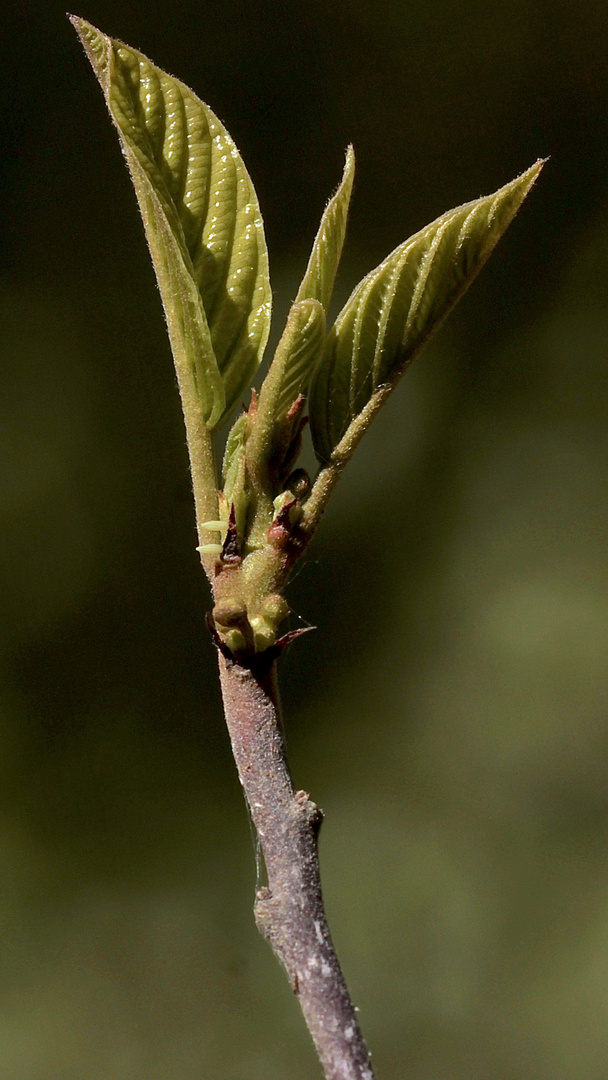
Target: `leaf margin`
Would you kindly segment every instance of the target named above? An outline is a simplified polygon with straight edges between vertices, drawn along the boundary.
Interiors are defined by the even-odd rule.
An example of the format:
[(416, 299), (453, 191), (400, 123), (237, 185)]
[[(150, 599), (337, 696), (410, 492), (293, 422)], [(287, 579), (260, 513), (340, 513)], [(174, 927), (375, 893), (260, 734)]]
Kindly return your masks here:
[[(453, 208), (410, 237), (396, 248), (376, 267), (356, 285), (329, 332), (324, 351), (311, 380), (309, 399), (309, 410), (313, 442), (318, 459), (324, 464), (342, 455), (342, 443), (350, 446), (349, 431), (364, 412), (367, 416), (372, 398), (385, 388), (391, 390), (431, 337), (439, 328), (482, 268), (528, 194), (547, 159), (539, 159), (533, 166), (492, 194)], [(400, 255), (407, 255), (422, 238), (433, 230), (437, 233), (459, 215), (468, 210), (465, 221), (481, 206), (490, 203), (490, 222), (504, 198), (511, 194), (515, 196), (498, 228), (488, 234), (487, 241), (473, 268), (458, 281), (439, 313), (418, 337), (410, 351), (402, 344), (403, 355), (388, 378), (376, 382), (362, 405), (337, 423), (330, 413), (331, 407), (335, 409), (336, 395), (345, 389), (331, 379), (337, 370), (338, 379), (349, 377), (349, 408), (353, 397), (351, 388), (352, 366), (348, 372), (343, 364), (341, 371), (331, 360), (340, 344), (340, 334), (349, 319), (355, 319), (355, 330), (360, 334), (365, 311), (365, 302), (378, 282)], [(374, 367), (377, 367), (377, 341), (374, 353)], [(432, 259), (427, 268), (427, 279), (432, 267)], [(365, 430), (376, 410), (372, 409)]]
[[(102, 32), (86, 20), (69, 15), (102, 89), (135, 188), (162, 300), (180, 387), (192, 404), (198, 395), (205, 425), (215, 430), (227, 417), (250, 384), (261, 361), (270, 330), (271, 294), (267, 250), (261, 213), (253, 183), (229, 133), (216, 115), (188, 86), (161, 69), (138, 50)], [(117, 57), (121, 51), (175, 89), (183, 102), (190, 102), (201, 112), (210, 134), (216, 130), (235, 161), (235, 184), (247, 187), (245, 207), (252, 212), (257, 260), (248, 312), (240, 316), (242, 325), (227, 361), (218, 363), (216, 332), (205, 311), (202, 288), (188, 251), (179, 210), (164, 182), (158, 155), (144, 153), (134, 138), (129, 143), (129, 133), (120, 116), (120, 89), (125, 93), (123, 72), (117, 75)], [(232, 243), (224, 260), (227, 289), (233, 256), (238, 244), (233, 235)], [(171, 282), (163, 272), (163, 267), (169, 260), (172, 265)], [(207, 225), (206, 218), (200, 224), (200, 236)], [(179, 312), (180, 294), (186, 310)], [(187, 155), (182, 167), (191, 167)], [(240, 366), (234, 363), (235, 356), (241, 360)], [(235, 196), (235, 223), (237, 213)]]
[(294, 303), (309, 299), (318, 300), (322, 305), (327, 316), (335, 280), (344, 244), (355, 170), (355, 157), (353, 145), (349, 144), (346, 151), (342, 178), (336, 190), (327, 203), (315, 238), (308, 263)]

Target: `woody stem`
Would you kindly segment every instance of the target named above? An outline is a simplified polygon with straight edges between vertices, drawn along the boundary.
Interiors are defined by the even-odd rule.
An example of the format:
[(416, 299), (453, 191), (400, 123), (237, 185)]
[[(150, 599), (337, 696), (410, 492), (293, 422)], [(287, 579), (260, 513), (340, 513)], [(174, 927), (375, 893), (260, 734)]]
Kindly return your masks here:
[(317, 842), (322, 814), (305, 792), (295, 790), (286, 759), (275, 664), (264, 659), (263, 653), (247, 668), (219, 653), (220, 676), (226, 718), (239, 777), (259, 836), (268, 875), (268, 887), (257, 891), (255, 906), (256, 924), (285, 968), (293, 991), (298, 997), (304, 1017), (318, 1053), (327, 1080), (375, 1080), (368, 1053), (329, 932), (321, 890)]

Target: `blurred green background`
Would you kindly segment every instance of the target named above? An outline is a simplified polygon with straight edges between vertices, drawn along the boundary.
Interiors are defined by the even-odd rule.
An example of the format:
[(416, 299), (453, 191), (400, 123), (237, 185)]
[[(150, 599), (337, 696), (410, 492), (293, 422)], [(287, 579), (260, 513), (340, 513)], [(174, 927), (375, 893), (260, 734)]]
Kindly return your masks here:
[[(76, 12), (131, 44), (194, 87), (227, 124), (251, 171), (264, 210), (276, 298), (277, 332), (302, 273), (323, 205), (340, 178), (345, 144), (355, 142), (358, 173), (339, 299), (394, 246), (447, 208), (498, 188), (541, 156), (552, 155), (540, 181), (481, 277), (378, 420), (349, 468), (289, 598), (298, 614), (319, 627), (282, 661), (286, 722), (295, 779), (323, 806), (322, 865), (330, 922), (381, 1080), (598, 1080), (608, 1074), (608, 574), (606, 563), (608, 520), (608, 9), (596, 0), (415, 1), (242, 0), (153, 4), (92, 0)], [(214, 654), (203, 623), (209, 600), (198, 562), (181, 416), (161, 310), (130, 183), (97, 85), (58, 1), (8, 0), (4, 8), (0, 182), (2, 193), (0, 566), (0, 1080), (311, 1080), (320, 1075), (294, 998), (251, 918), (255, 873), (252, 843), (219, 707)]]

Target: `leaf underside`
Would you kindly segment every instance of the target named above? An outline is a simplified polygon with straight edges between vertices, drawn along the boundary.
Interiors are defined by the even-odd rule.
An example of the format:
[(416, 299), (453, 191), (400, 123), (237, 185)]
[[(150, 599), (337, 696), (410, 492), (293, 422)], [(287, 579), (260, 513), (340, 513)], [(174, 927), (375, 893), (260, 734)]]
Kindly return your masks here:
[(395, 383), (470, 284), (521, 205), (542, 167), (542, 160), (497, 192), (449, 211), (394, 250), (382, 263), (359, 283), (339, 315), (328, 336), (322, 357), (315, 371), (310, 392), (310, 423), (315, 450), (321, 462), (328, 461), (353, 421), (359, 416), (376, 391)]
[(193, 392), (208, 426), (216, 426), (231, 410), (249, 386), (263, 354), (270, 326), (271, 304), (268, 258), (261, 215), (253, 184), (229, 134), (213, 112), (190, 89), (155, 66), (142, 53), (104, 35), (82, 19), (71, 18), (102, 87), (118, 131), (137, 194), (165, 310), (180, 386)]

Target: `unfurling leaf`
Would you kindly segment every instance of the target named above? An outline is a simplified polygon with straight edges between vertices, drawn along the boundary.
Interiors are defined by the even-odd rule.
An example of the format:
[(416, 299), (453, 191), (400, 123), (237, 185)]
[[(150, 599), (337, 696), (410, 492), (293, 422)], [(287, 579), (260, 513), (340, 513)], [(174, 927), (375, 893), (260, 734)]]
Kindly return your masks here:
[(271, 486), (287, 471), (291, 469), (299, 451), (302, 420), (301, 411), (312, 373), (321, 353), (325, 338), (325, 315), (323, 307), (317, 299), (306, 299), (293, 304), (271, 365), (261, 389), (259, 401), (253, 417), (247, 444), (248, 464), (261, 485), (266, 488), (267, 467), (270, 462)]
[(355, 167), (354, 151), (351, 144), (347, 150), (342, 180), (337, 190), (330, 200), (324, 212), (305, 274), (296, 297), (296, 302), (308, 299), (315, 299), (321, 303), (327, 315), (344, 241)]
[(300, 449), (303, 422), (302, 411), (305, 395), (312, 372), (321, 352), (325, 338), (325, 312), (319, 300), (307, 299), (293, 304), (271, 365), (262, 386), (259, 398), (254, 398), (247, 415), (238, 417), (228, 435), (223, 462), (224, 496), (226, 510), (234, 501), (238, 527), (241, 531), (246, 517), (247, 488), (252, 486), (258, 499), (265, 493), (267, 511), (281, 483), (292, 469)]
[(262, 220), (254, 187), (232, 140), (214, 113), (185, 85), (163, 72), (137, 51), (105, 35), (83, 20), (71, 17), (101, 85), (132, 176), (159, 285), (182, 395), (197, 405), (207, 426), (214, 427), (227, 415), (249, 385), (261, 358), (270, 327), (271, 299), (267, 253)]
[(260, 397), (260, 410), (264, 407), (266, 394), (272, 397), (273, 418), (277, 420), (285, 416), (298, 396), (306, 391), (325, 339), (325, 314), (322, 304), (316, 299), (306, 299), (293, 304)]
[(247, 427), (247, 414), (241, 414), (234, 423), (228, 435), (226, 443), (222, 465), (223, 493), (228, 503), (230, 502), (244, 452)]
[(396, 249), (356, 287), (329, 333), (323, 355), (315, 371), (310, 392), (310, 423), (315, 450), (321, 461), (328, 461), (349, 427), (371, 400), (376, 391), (393, 386), (472, 281), (513, 218), (542, 168), (540, 161), (519, 177), (493, 194), (449, 211)]

